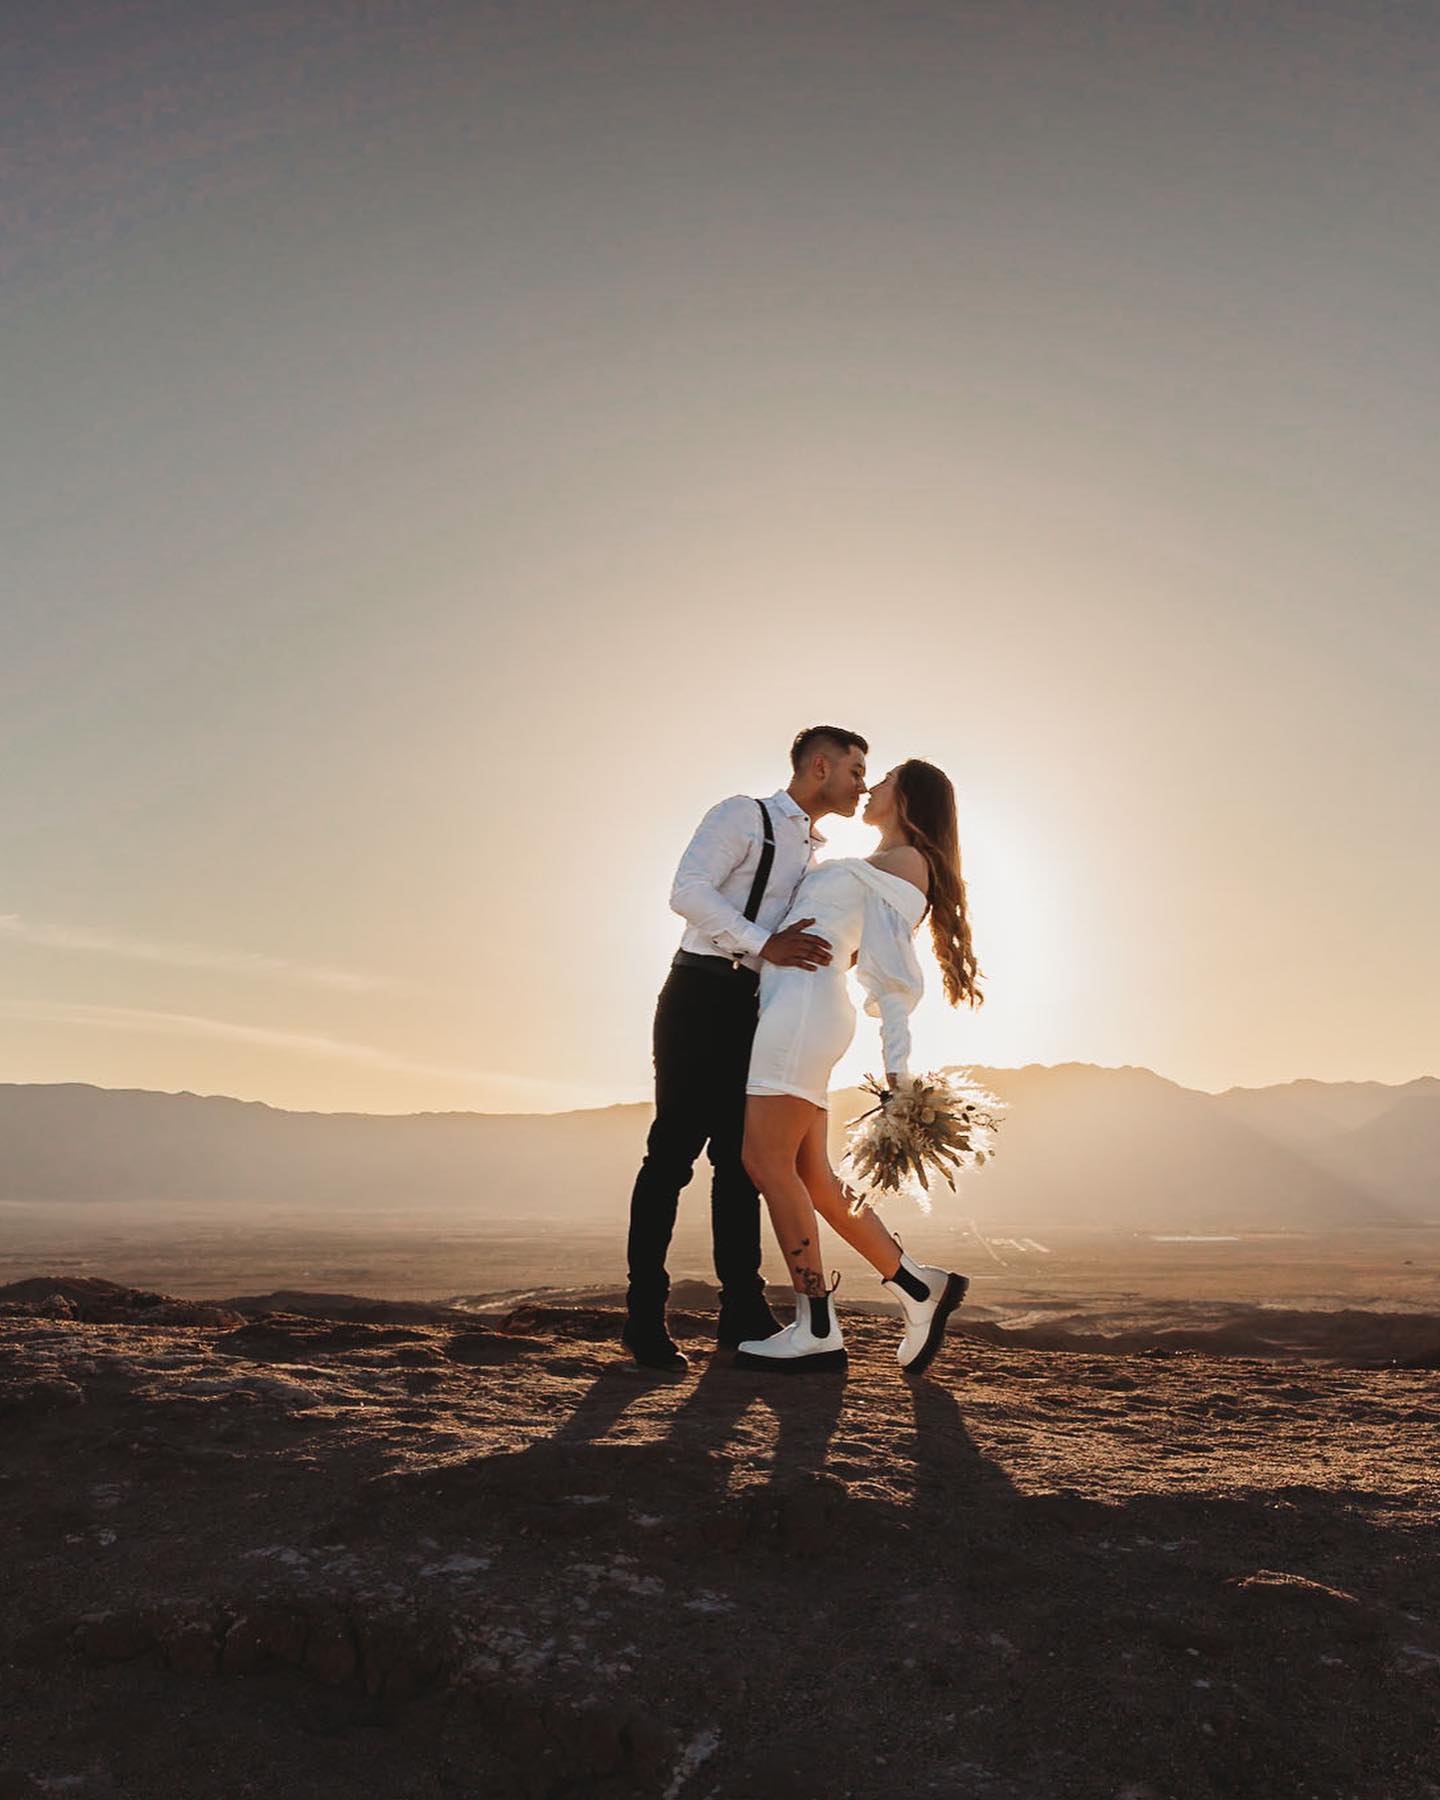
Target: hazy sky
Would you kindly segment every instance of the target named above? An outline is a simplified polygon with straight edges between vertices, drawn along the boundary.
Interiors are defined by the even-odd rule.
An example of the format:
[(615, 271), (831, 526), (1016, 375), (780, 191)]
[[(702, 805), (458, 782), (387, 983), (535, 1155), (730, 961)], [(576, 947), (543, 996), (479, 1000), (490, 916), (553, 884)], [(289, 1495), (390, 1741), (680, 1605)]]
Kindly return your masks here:
[[(515, 5), (13, 2), (5, 7), (0, 692), (0, 1079), (197, 1089), (320, 1109), (536, 1108), (642, 1097), (649, 1088), (649, 1013), (680, 924), (665, 907), (671, 868), (701, 811), (722, 794), (778, 787), (794, 730), (830, 718), (870, 736), (875, 769), (926, 754), (955, 777), (987, 1007), (972, 1017), (927, 996), (916, 1030), (921, 1062), (1137, 1061), (1193, 1085), (1440, 1073), (1437, 401), (1440, 397), (1440, 13), (1396, 4)], [(878, 1064), (875, 1027), (863, 1020), (846, 1076)]]

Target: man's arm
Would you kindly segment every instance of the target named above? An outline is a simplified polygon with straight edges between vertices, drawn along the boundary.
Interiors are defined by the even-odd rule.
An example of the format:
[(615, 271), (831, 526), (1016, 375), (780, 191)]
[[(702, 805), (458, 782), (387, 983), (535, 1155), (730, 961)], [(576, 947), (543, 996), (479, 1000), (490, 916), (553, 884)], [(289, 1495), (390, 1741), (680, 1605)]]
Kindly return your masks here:
[(741, 866), (753, 843), (751, 820), (755, 812), (754, 802), (741, 795), (719, 803), (707, 812), (680, 861), (670, 895), (670, 907), (714, 943), (726, 955), (768, 956), (768, 960), (810, 967), (830, 960), (828, 944), (802, 930), (814, 920), (803, 921), (774, 936), (756, 922), (750, 921), (719, 892), (719, 885)]
[(720, 884), (734, 874), (748, 855), (752, 841), (747, 812), (754, 813), (753, 803), (739, 796), (718, 803), (706, 813), (680, 860), (671, 891), (669, 906), (728, 955), (759, 955), (769, 935), (760, 925), (745, 919), (742, 910), (732, 905), (719, 891)]

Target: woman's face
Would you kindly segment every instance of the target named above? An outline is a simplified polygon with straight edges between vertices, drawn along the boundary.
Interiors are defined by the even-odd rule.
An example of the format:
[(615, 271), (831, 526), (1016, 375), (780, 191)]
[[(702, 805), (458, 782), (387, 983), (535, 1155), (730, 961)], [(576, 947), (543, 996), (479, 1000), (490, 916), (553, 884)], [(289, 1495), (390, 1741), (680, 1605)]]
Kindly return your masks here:
[(897, 772), (892, 768), (879, 783), (871, 786), (863, 815), (864, 821), (884, 831), (895, 822), (897, 815)]

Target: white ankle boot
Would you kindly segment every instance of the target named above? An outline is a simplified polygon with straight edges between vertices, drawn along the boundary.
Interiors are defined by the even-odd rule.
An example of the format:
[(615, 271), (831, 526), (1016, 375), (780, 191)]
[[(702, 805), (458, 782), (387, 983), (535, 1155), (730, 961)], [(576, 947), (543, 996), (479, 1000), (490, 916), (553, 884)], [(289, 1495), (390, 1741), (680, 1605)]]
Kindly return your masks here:
[(822, 1296), (797, 1295), (794, 1321), (768, 1338), (745, 1340), (738, 1347), (734, 1361), (736, 1368), (767, 1369), (790, 1373), (843, 1369), (849, 1362), (832, 1299), (839, 1280)]
[(926, 1368), (940, 1347), (948, 1318), (964, 1299), (969, 1283), (967, 1277), (933, 1266), (919, 1264), (901, 1250), (901, 1269), (926, 1288), (926, 1298), (918, 1299), (893, 1280), (882, 1280), (882, 1288), (900, 1304), (904, 1325), (902, 1339), (897, 1351), (897, 1361), (906, 1372), (918, 1374)]

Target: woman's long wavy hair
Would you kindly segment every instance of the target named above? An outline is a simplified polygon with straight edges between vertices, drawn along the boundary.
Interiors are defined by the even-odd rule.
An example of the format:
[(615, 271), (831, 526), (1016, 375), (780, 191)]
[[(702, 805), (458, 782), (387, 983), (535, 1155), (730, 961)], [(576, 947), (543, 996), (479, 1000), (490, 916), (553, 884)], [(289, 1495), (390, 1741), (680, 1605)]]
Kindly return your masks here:
[(929, 916), (934, 950), (941, 969), (946, 997), (951, 1005), (984, 1003), (977, 983), (981, 972), (975, 957), (967, 913), (966, 886), (962, 875), (954, 787), (942, 770), (925, 761), (911, 758), (897, 767), (898, 818), (913, 845), (923, 854), (929, 871)]

